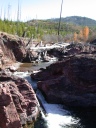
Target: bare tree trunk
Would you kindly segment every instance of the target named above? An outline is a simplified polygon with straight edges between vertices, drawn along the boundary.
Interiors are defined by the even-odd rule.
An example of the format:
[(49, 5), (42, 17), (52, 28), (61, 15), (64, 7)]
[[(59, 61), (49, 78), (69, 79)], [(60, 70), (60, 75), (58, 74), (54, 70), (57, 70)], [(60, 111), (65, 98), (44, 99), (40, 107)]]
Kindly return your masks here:
[(19, 0), (18, 0), (18, 4), (17, 17), (17, 36), (19, 32), (18, 31), (19, 27), (18, 29), (19, 26), (20, 16), (20, 6), (19, 8), (20, 4), (19, 6)]
[(60, 29), (61, 18), (62, 10), (63, 0), (62, 0), (61, 5), (60, 16), (58, 29), (58, 43), (59, 41)]
[(1, 20), (2, 18), (2, 8), (1, 6), (0, 18)]

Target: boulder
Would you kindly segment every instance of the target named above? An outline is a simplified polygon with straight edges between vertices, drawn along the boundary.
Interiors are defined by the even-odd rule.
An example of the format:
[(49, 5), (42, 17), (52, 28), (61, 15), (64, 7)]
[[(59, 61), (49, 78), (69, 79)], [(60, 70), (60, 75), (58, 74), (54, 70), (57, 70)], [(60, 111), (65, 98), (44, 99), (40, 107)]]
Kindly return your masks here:
[(80, 54), (76, 55), (67, 59), (67, 60), (55, 63), (46, 68), (46, 69), (39, 72), (31, 75), (32, 78), (39, 80), (38, 84), (38, 88), (42, 91), (46, 98), (48, 102), (53, 103), (58, 103), (63, 104), (68, 106), (77, 107), (96, 107), (96, 68), (96, 54)]

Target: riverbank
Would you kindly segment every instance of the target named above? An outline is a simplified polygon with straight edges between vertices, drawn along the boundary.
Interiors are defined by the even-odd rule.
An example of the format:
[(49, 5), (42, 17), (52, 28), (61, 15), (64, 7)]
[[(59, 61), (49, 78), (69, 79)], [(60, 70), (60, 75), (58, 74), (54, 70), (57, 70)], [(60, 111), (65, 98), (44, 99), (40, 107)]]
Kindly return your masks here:
[[(37, 82), (31, 79), (30, 75), (31, 73), (27, 71), (25, 72), (15, 72), (15, 76), (16, 75), (20, 77), (22, 77), (28, 80), (28, 81), (32, 86), (36, 93), (37, 97), (38, 98), (41, 105), (41, 115), (34, 124), (34, 128), (54, 128), (52, 127), (59, 128), (64, 127), (68, 125), (71, 127), (71, 125), (78, 125), (75, 123), (79, 121), (77, 120), (76, 120), (72, 117), (70, 112), (68, 111), (66, 110), (68, 109), (64, 109), (64, 106), (59, 104), (51, 104), (47, 103), (47, 102), (44, 97), (42, 93), (38, 90), (37, 86)], [(39, 64), (39, 68), (41, 68), (40, 66)], [(30, 67), (27, 67), (28, 68), (30, 69)], [(28, 64), (26, 65), (28, 66)], [(44, 111), (45, 109), (45, 113)], [(45, 65), (46, 67), (46, 64)]]
[[(55, 127), (55, 128), (62, 128), (62, 127), (65, 127), (65, 128), (71, 128), (72, 127), (74, 128), (76, 127), (76, 128), (91, 128), (89, 126), (92, 126), (92, 128), (94, 128), (95, 122), (94, 120), (96, 115), (95, 115), (95, 110), (92, 112), (88, 110), (86, 110), (86, 112), (83, 110), (82, 109), (80, 110), (79, 109), (77, 110), (77, 108), (73, 111), (73, 109), (72, 110), (71, 109), (70, 110), (62, 105), (59, 104), (51, 104), (47, 102), (42, 94), (40, 91), (36, 91), (36, 94), (37, 96), (40, 100), (42, 102), (43, 105), (45, 110), (46, 110), (46, 114), (44, 115), (42, 110), (42, 115), (39, 118), (37, 118), (37, 120), (34, 125), (33, 128), (37, 128), (40, 127), (40, 128), (52, 128)], [(36, 70), (35, 70), (36, 71), (37, 69), (40, 69), (41, 68), (40, 66), (41, 64), (39, 65), (38, 63), (37, 69), (36, 69), (36, 66), (34, 66), (32, 67), (32, 64), (29, 63), (29, 64), (28, 63), (23, 65), (23, 63), (16, 63), (15, 65), (16, 65), (17, 68), (19, 68), (19, 70), (16, 71), (16, 72), (14, 72), (14, 74), (16, 76), (16, 75), (20, 77), (27, 79), (31, 86), (33, 86), (33, 89), (37, 90), (37, 85), (36, 82), (34, 80), (32, 81), (32, 79), (31, 78), (30, 75), (32, 73), (31, 70), (33, 71), (34, 70), (34, 67), (35, 67)], [(23, 69), (26, 68), (25, 72), (24, 70), (21, 70), (21, 72), (20, 72), (20, 68), (22, 69), (23, 66)], [(85, 120), (83, 117), (83, 116), (87, 118), (87, 115), (88, 115), (88, 119)], [(46, 63), (43, 63), (43, 67), (46, 67)], [(32, 125), (31, 125), (31, 128), (32, 128)], [(30, 126), (27, 127), (29, 128)], [(92, 124), (92, 122), (94, 123)], [(20, 68), (19, 68), (20, 65)], [(58, 66), (61, 67), (61, 66)], [(94, 119), (91, 118), (94, 118)], [(50, 65), (50, 64), (48, 63)], [(88, 125), (90, 125), (88, 126)], [(44, 64), (45, 64), (45, 65)], [(54, 69), (55, 70), (55, 69)], [(52, 71), (52, 70), (51, 70)], [(94, 125), (93, 124), (94, 124)]]
[[(41, 115), (37, 120), (34, 125), (34, 128), (54, 128), (52, 127), (59, 128), (63, 128), (61, 127), (68, 128), (90, 128), (90, 127), (94, 128), (96, 124), (95, 125), (96, 111), (95, 107), (93, 110), (93, 108), (89, 109), (85, 108), (87, 109), (81, 108), (82, 109), (76, 108), (68, 108), (63, 105), (57, 104), (51, 104), (47, 102), (41, 92), (38, 90), (37, 89), (37, 85), (35, 81), (31, 79), (30, 74), (30, 72), (17, 72), (17, 76), (18, 75), (27, 79), (31, 84), (35, 90), (37, 90), (36, 92), (37, 97), (39, 98), (42, 103), (43, 106), (46, 112), (46, 113), (45, 115), (42, 109), (42, 113)], [(26, 65), (29, 66), (27, 68), (29, 67), (29, 68), (28, 71), (30, 68), (30, 66)]]

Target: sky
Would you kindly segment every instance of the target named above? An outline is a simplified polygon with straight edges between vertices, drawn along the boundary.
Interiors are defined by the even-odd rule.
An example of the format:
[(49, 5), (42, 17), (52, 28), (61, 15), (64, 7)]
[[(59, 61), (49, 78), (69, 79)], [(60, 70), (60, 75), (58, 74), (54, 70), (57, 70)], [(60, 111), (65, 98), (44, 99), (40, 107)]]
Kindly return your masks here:
[[(19, 17), (19, 20), (24, 21), (35, 19), (42, 19), (59, 18), (60, 16), (61, 4), (62, 0), (0, 0), (0, 16), (3, 20), (4, 17), (10, 20), (17, 20), (17, 13)], [(87, 17), (96, 20), (95, 7), (96, 9), (96, 0), (63, 0), (62, 13), (61, 17), (74, 16), (78, 16)], [(18, 2), (19, 4), (19, 9), (18, 8)], [(19, 11), (19, 13), (18, 13), (18, 9)]]

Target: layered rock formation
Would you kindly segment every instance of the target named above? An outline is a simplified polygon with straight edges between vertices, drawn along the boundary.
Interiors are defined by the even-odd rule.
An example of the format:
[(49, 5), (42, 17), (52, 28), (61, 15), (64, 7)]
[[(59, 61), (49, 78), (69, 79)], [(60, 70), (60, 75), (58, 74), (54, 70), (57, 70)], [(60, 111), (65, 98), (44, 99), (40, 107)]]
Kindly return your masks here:
[(21, 128), (22, 126), (23, 125), (34, 122), (39, 114), (39, 103), (36, 97), (36, 95), (32, 88), (32, 87), (27, 81), (27, 80), (21, 78), (15, 77), (13, 76), (11, 72), (9, 72), (1, 71), (0, 74), (0, 127), (3, 128)]
[(69, 58), (68, 58), (64, 61), (58, 62), (54, 64), (51, 65), (45, 69), (44, 69), (36, 74), (32, 74), (31, 76), (32, 78), (41, 81), (39, 82), (38, 83), (38, 88), (42, 91), (46, 98), (48, 102), (53, 103), (58, 103), (63, 104), (68, 106), (81, 107), (96, 107), (96, 68), (96, 54), (88, 54), (80, 53), (82, 54), (75, 55)]
[(12, 62), (20, 61), (20, 63), (25, 56), (26, 56), (26, 52), (25, 45), (23, 41), (24, 40), (22, 40), (18, 37), (11, 35), (9, 35), (5, 33), (0, 33), (0, 67), (6, 66), (6, 65), (14, 63)]

